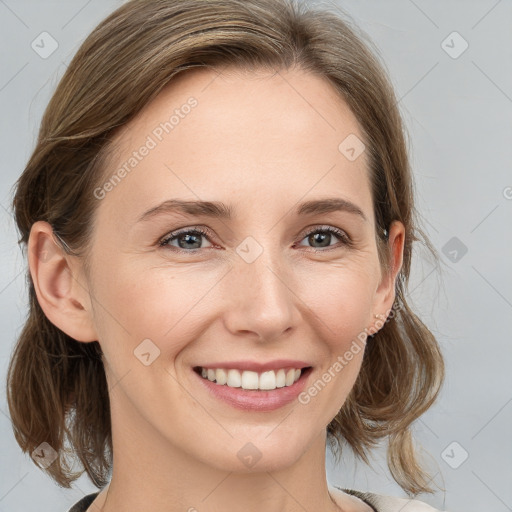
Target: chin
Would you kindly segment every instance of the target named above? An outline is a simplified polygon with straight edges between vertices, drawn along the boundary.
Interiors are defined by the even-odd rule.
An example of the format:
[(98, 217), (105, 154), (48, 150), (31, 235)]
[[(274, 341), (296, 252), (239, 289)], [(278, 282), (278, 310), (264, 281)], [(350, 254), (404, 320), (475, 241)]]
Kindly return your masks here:
[(206, 462), (220, 470), (238, 473), (254, 473), (283, 470), (292, 466), (301, 458), (311, 445), (312, 439), (308, 442), (296, 432), (291, 436), (285, 431), (278, 433), (279, 426), (273, 431), (268, 429), (253, 436), (249, 435), (237, 436), (225, 448), (219, 445), (214, 449), (205, 449), (201, 454), (204, 461), (204, 453), (208, 452)]

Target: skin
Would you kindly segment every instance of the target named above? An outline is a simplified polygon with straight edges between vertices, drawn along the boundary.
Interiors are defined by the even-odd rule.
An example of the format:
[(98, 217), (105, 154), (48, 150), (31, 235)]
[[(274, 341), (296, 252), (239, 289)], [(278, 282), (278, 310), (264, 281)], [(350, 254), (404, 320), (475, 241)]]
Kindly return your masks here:
[[(118, 184), (98, 202), (91, 245), (90, 272), (85, 273), (82, 259), (64, 253), (52, 237), (51, 227), (45, 222), (34, 223), (29, 242), (29, 264), (38, 299), (49, 320), (79, 342), (100, 341), (110, 392), (114, 453), (113, 478), (88, 510), (173, 512), (178, 511), (255, 511), (284, 512), (311, 510), (360, 512), (372, 510), (360, 500), (327, 485), (325, 470), (326, 427), (342, 406), (359, 373), (363, 349), (307, 404), (295, 402), (271, 412), (241, 411), (214, 398), (206, 392), (191, 367), (203, 363), (242, 359), (265, 362), (280, 358), (302, 359), (314, 366), (308, 382), (313, 384), (346, 351), (358, 334), (375, 326), (375, 315), (390, 312), (395, 296), (395, 280), (402, 263), (404, 226), (398, 221), (389, 226), (390, 273), (383, 273), (377, 255), (374, 218), (366, 154), (350, 162), (337, 147), (351, 133), (363, 139), (355, 116), (325, 80), (301, 70), (244, 72), (228, 69), (216, 71), (201, 69), (179, 76), (117, 135), (118, 148), (105, 175), (109, 178), (171, 113), (193, 95), (199, 104)], [(169, 213), (141, 222), (136, 221), (145, 211), (170, 198), (222, 201), (235, 209), (233, 220)], [(367, 218), (341, 211), (300, 217), (293, 212), (298, 202), (327, 197), (341, 197), (357, 205)], [(208, 226), (213, 237), (198, 236), (195, 253), (179, 253), (157, 243), (173, 230)], [(348, 247), (335, 234), (323, 245), (307, 234), (326, 225), (342, 229), (353, 241)], [(248, 264), (235, 250), (250, 235), (263, 248), (260, 257)], [(147, 367), (133, 353), (146, 338), (161, 350), (158, 357)], [(236, 453), (250, 442), (261, 452), (261, 459), (250, 469), (241, 462)], [(180, 248), (178, 238), (170, 246)]]

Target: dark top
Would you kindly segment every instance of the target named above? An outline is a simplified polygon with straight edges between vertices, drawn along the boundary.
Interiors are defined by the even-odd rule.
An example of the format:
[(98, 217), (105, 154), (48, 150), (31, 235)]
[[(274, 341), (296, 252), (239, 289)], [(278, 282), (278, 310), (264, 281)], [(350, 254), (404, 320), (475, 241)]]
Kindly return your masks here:
[(86, 495), (71, 507), (68, 512), (86, 512), (88, 507), (90, 506), (99, 493), (101, 491), (98, 491), (98, 492)]

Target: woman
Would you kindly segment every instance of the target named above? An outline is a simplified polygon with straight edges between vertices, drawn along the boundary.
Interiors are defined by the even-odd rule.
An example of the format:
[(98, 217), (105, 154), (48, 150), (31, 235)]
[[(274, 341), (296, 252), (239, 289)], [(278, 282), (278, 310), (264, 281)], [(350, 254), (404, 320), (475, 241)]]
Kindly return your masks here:
[(436, 401), (444, 376), (443, 360), (436, 339), (406, 303), (412, 246), (420, 233), (427, 247), (433, 249), (416, 225), (410, 168), (396, 99), (383, 69), (358, 34), (336, 15), (283, 0), (139, 0), (125, 3), (91, 33), (72, 60), (45, 112), (35, 151), (17, 184), (14, 207), (22, 242), (28, 249), (30, 312), (8, 369), (8, 403), (18, 443), (59, 485), (68, 487), (82, 472), (72, 472), (67, 457), (75, 455), (99, 491), (83, 498), (71, 511), (281, 511), (304, 510), (378, 512), (435, 510), (419, 500), (390, 497), (328, 485), (325, 473), (326, 442), (340, 455), (345, 443), (368, 464), (368, 451), (381, 439), (389, 440), (388, 461), (391, 474), (410, 497), (434, 490), (415, 453), (409, 426)]

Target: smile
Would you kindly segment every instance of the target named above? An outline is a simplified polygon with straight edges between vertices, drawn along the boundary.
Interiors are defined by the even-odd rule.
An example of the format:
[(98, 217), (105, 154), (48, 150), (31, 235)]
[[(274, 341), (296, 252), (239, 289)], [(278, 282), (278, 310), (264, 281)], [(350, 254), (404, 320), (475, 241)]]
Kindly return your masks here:
[(215, 368), (217, 369), (197, 367), (195, 371), (200, 374), (203, 378), (222, 386), (227, 386), (233, 388), (241, 388), (245, 390), (273, 390), (279, 388), (292, 386), (301, 376), (302, 369), (290, 368), (283, 368), (276, 370), (265, 371), (260, 373), (246, 370)]
[(273, 369), (245, 370), (234, 368), (205, 368), (201, 366), (195, 366), (192, 373), (196, 376), (198, 384), (205, 389), (210, 397), (217, 401), (218, 400), (232, 407), (246, 411), (262, 412), (275, 410), (297, 401), (298, 396), (306, 385), (307, 380), (313, 369), (310, 365), (300, 368), (292, 366), (277, 367)]

